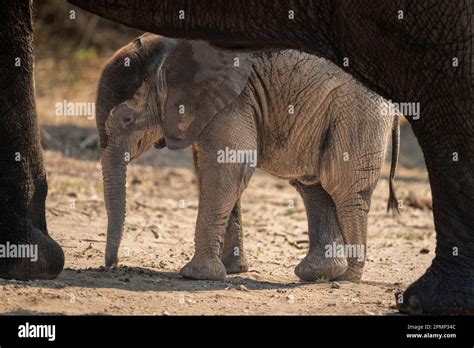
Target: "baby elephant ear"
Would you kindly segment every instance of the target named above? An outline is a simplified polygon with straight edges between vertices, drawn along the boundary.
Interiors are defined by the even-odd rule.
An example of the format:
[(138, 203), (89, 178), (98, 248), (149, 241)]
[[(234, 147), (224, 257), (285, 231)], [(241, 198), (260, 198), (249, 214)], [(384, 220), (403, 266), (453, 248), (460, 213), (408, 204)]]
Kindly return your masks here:
[(251, 56), (243, 54), (222, 51), (212, 47), (208, 43), (200, 41), (186, 41), (176, 40), (176, 43), (163, 62), (161, 74), (166, 90), (166, 98), (162, 112), (162, 123), (167, 147), (171, 149), (181, 149), (192, 144), (217, 113), (232, 103), (241, 93), (247, 84), (252, 68)]

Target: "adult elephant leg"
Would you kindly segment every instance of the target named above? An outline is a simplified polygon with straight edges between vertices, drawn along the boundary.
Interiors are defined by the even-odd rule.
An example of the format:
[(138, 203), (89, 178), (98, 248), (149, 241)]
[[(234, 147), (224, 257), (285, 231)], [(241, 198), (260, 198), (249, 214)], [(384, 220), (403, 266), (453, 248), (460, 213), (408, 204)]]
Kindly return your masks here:
[(229, 274), (247, 272), (249, 268), (249, 265), (246, 259), (244, 251), (243, 240), (244, 239), (242, 225), (241, 214), (240, 197), (235, 204), (230, 216), (226, 230), (224, 240), (224, 248), (222, 257), (222, 261), (225, 266), (228, 275)]
[(2, 63), (0, 67), (0, 120), (1, 126), (0, 149), (0, 245), (8, 249), (17, 248), (31, 251), (20, 257), (11, 258), (4, 254), (0, 259), (0, 277), (25, 280), (30, 279), (44, 279), (55, 278), (62, 270), (64, 263), (64, 253), (56, 242), (50, 238), (46, 230), (45, 209), (44, 204), (47, 192), (47, 183), (42, 158), (34, 97), (33, 68), (32, 29), (30, 1), (7, 0), (2, 6), (0, 13), (0, 50), (2, 54)]
[[(443, 118), (435, 118), (436, 109), (431, 115), (427, 109), (428, 114), (426, 120), (411, 120), (411, 124), (423, 150), (428, 171), (432, 193), (437, 245), (435, 258), (427, 271), (402, 294), (397, 294), (397, 304), (400, 311), (412, 314), (474, 314), (474, 214), (473, 210), (474, 196), (474, 124), (472, 120), (472, 94), (470, 101), (459, 101), (449, 106), (454, 112)], [(438, 110), (444, 110), (443, 106), (433, 106)], [(468, 111), (470, 107), (470, 114), (461, 111)]]
[(332, 248), (336, 245), (343, 246), (344, 243), (341, 231), (337, 220), (335, 204), (330, 196), (319, 184), (315, 185), (305, 185), (299, 182), (292, 182), (292, 185), (297, 188), (303, 199), (306, 210), (308, 222), (309, 245), (309, 249), (308, 253), (305, 257), (297, 266), (295, 270), (296, 275), (301, 279), (307, 281), (312, 281), (325, 278), (328, 279), (334, 279), (344, 274), (348, 265), (345, 256), (339, 257), (335, 252), (327, 253), (328, 248)]

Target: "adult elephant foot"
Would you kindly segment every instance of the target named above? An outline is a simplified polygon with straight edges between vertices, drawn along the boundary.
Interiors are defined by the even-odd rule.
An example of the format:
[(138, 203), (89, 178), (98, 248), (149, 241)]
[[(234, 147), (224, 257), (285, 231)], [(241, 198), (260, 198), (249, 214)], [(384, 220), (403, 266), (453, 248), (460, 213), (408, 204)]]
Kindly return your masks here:
[(64, 264), (64, 254), (61, 248), (50, 236), (36, 228), (31, 227), (31, 232), (28, 238), (28, 242), (12, 242), (4, 243), (5, 251), (10, 248), (17, 248), (17, 250), (34, 250), (26, 257), (19, 258), (15, 257), (4, 257), (0, 259), (0, 278), (22, 280), (45, 279), (52, 279), (57, 277), (62, 271)]
[(431, 267), (427, 270), (425, 274), (410, 286), (404, 293), (400, 293), (396, 295), (397, 307), (400, 312), (413, 315), (428, 314), (459, 315), (470, 315), (474, 314), (474, 269), (455, 269), (444, 266), (434, 261)]
[(57, 277), (63, 269), (64, 263), (64, 253), (60, 246), (48, 235), (45, 212), (45, 204), (48, 188), (46, 177), (44, 172), (42, 155), (40, 151), (39, 143), (36, 143), (31, 156), (36, 162), (36, 166), (16, 166), (17, 171), (12, 175), (4, 176), (0, 181), (0, 278), (24, 280), (45, 279), (52, 279)]

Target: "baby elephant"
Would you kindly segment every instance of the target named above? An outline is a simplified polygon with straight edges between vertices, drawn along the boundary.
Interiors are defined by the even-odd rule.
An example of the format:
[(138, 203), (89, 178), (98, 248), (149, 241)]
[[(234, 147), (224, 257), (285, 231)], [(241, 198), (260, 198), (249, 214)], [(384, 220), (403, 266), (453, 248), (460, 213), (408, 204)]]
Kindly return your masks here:
[(145, 34), (121, 49), (109, 61), (102, 72), (97, 101), (97, 125), (100, 135), (101, 152), (108, 223), (106, 254), (106, 266), (115, 265), (125, 220), (126, 165), (153, 146), (180, 149), (192, 144), (200, 194), (195, 239), (195, 256), (180, 272), (185, 278), (221, 280), (228, 274), (249, 270), (244, 251), (240, 204), (240, 197), (257, 167), (278, 177), (289, 180), (301, 194), (307, 213), (310, 245), (308, 253), (294, 271), (302, 280), (331, 279), (360, 280), (365, 258), (368, 213), (372, 194), (380, 175), (389, 136), (393, 136), (389, 207), (396, 208), (397, 204), (393, 189), (393, 180), (398, 154), (398, 115), (388, 114), (389, 107), (385, 100), (356, 81), (348, 74), (324, 59), (292, 50), (284, 50), (252, 54), (219, 49), (205, 42), (168, 39), (157, 35)]

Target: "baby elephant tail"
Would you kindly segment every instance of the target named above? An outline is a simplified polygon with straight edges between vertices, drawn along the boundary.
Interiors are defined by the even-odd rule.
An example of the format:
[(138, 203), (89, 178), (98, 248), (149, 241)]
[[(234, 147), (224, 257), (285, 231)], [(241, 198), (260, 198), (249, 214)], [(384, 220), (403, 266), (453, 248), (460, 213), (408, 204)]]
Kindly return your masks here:
[(399, 114), (397, 111), (394, 115), (394, 120), (392, 128), (392, 151), (391, 166), (389, 178), (389, 197), (387, 207), (387, 213), (391, 210), (394, 216), (399, 215), (400, 211), (398, 205), (398, 201), (395, 192), (394, 183), (394, 179), (396, 171), (399, 156), (400, 136)]

